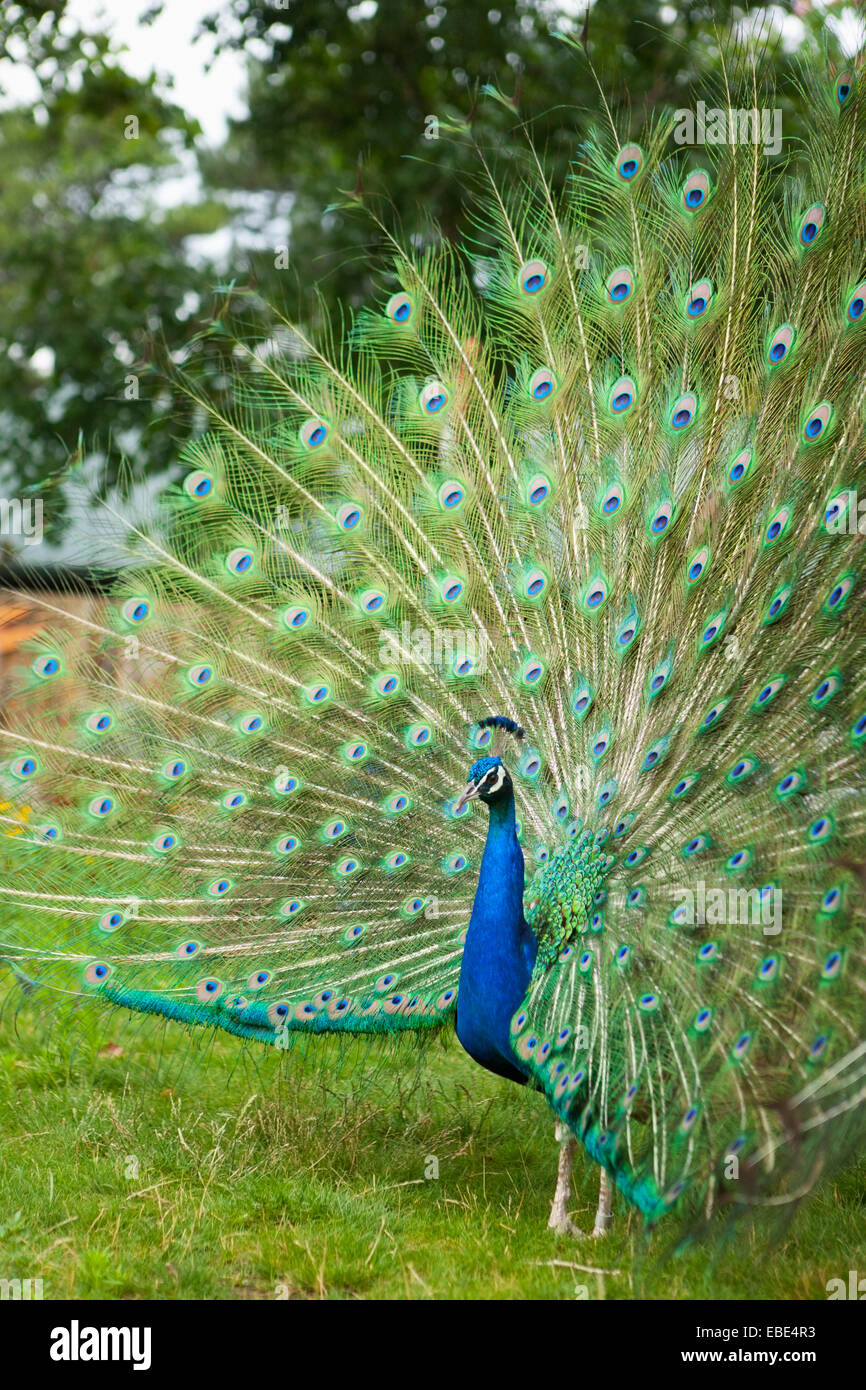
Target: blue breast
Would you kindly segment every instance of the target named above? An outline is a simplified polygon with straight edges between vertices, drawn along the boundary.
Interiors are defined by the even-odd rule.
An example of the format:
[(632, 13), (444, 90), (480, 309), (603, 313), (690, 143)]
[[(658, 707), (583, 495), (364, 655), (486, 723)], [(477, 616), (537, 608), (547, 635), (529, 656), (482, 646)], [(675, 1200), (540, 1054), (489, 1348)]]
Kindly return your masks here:
[(523, 1084), (529, 1073), (513, 1052), (510, 1039), (510, 1022), (526, 995), (535, 960), (538, 945), (523, 916), (524, 860), (516, 833), (513, 796), (491, 805), (488, 834), (463, 956), (459, 987), (456, 1030), (460, 1043), (473, 1059), (490, 1071)]

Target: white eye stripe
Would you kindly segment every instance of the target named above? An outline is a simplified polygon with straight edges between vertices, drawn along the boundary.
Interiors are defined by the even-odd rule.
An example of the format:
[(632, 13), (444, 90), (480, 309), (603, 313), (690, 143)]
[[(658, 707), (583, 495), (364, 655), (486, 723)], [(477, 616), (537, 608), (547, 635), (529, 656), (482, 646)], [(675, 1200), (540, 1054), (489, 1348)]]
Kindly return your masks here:
[[(487, 794), (493, 793), (501, 789), (505, 779), (505, 772), (504, 767), (500, 765), (496, 768), (489, 771), (486, 775), (481, 785), (483, 791)], [(496, 777), (496, 781), (490, 785), (486, 785), (488, 778), (492, 776), (495, 771)]]

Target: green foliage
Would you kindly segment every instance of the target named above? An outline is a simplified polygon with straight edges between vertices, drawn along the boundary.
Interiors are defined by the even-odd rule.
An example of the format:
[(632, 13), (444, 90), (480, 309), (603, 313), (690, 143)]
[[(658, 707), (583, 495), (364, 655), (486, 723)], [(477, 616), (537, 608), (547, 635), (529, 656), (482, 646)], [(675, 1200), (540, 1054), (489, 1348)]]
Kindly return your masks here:
[[(0, 434), (6, 488), (36, 485), (59, 468), (82, 441), (84, 451), (109, 451), (112, 477), (122, 451), (136, 470), (158, 473), (173, 461), (184, 424), (179, 398), (153, 366), (156, 340), (164, 353), (180, 352), (202, 307), (207, 308), (211, 276), (189, 264), (185, 238), (222, 226), (227, 212), (215, 198), (197, 206), (163, 206), (162, 189), (192, 164), (198, 124), (159, 94), (154, 77), (142, 82), (126, 73), (105, 38), (60, 27), (66, 5), (7, 5), (0, 20), (0, 42), (4, 55), (30, 63), (38, 88), (34, 102), (0, 111), (0, 153), (5, 171), (0, 192), (0, 238), (4, 248), (0, 281), (0, 394), (4, 402)], [(57, 532), (64, 515), (59, 496), (45, 515)]]

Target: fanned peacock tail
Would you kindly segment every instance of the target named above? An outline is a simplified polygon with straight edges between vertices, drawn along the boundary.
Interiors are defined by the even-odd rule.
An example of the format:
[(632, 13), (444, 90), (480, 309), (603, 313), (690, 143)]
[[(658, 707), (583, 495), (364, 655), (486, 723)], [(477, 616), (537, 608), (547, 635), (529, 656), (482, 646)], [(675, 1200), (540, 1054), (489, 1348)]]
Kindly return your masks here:
[[(428, 1033), (454, 1023), (463, 948), (487, 832), (487, 815), (457, 801), (469, 766), (492, 749), (494, 711), (526, 730), (501, 753), (512, 777), (527, 878), (525, 915), (539, 942), (531, 984), (511, 1027), (515, 1060), (629, 1197), (651, 1217), (722, 1191), (741, 1203), (797, 1195), (862, 1137), (866, 1085), (864, 899), (866, 685), (858, 489), (864, 489), (866, 239), (862, 97), (853, 71), (805, 76), (812, 132), (787, 165), (750, 142), (678, 150), (671, 116), (652, 121), (636, 143), (604, 104), (564, 191), (551, 188), (534, 150), (500, 182), (482, 158), (464, 253), (439, 244), (406, 250), (381, 226), (392, 268), (382, 302), (323, 344), (279, 316), (268, 343), (226, 342), (235, 375), (234, 406), (222, 415), (187, 384), (212, 425), (185, 457), (186, 474), (151, 523), (127, 527), (133, 559), (108, 602), (73, 614), (61, 600), (41, 600), (54, 615), (4, 716), (2, 956), (58, 1006), (81, 994), (280, 1045), (294, 1032)], [(720, 107), (770, 105), (747, 59), (732, 58)]]

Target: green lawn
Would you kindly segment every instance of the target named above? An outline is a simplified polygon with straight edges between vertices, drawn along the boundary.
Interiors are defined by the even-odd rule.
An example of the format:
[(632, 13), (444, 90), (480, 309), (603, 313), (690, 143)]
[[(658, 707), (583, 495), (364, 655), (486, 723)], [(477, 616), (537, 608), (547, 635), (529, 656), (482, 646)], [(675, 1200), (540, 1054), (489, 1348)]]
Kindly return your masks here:
[[(552, 1120), (541, 1098), (481, 1072), (452, 1044), (433, 1048), (421, 1067), (412, 1048), (381, 1054), (359, 1046), (342, 1055), (328, 1039), (287, 1056), (116, 1014), (93, 1016), (47, 1034), (22, 1013), (16, 1022), (7, 1006), (0, 1027), (3, 1185), (0, 1215), (0, 1276), (44, 1279), (44, 1298), (238, 1299), (243, 1298), (769, 1298), (824, 1299), (827, 1279), (846, 1275), (866, 1245), (866, 1165), (851, 1171), (802, 1209), (771, 1259), (747, 1230), (714, 1260), (695, 1247), (664, 1263), (648, 1259), (639, 1221), (617, 1196), (614, 1231), (602, 1242), (556, 1237), (545, 1228), (557, 1165)], [(597, 1189), (596, 1170), (578, 1161), (572, 1212), (579, 1225), (591, 1225)]]

